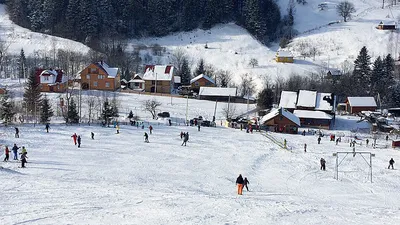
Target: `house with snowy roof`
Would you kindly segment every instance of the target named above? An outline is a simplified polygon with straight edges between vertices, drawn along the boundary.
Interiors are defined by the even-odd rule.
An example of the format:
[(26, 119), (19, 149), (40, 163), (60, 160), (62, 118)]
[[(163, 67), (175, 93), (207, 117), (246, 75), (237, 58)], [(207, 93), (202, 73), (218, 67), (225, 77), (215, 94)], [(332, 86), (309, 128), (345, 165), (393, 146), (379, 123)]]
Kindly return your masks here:
[(397, 23), (394, 21), (381, 21), (376, 28), (382, 30), (396, 30), (397, 28)]
[(141, 74), (135, 74), (128, 82), (128, 88), (132, 89), (133, 90), (140, 91), (144, 91), (145, 89), (145, 81), (143, 79), (143, 75)]
[(190, 84), (191, 88), (194, 92), (199, 93), (200, 87), (216, 87), (216, 84), (214, 80), (208, 76), (203, 74), (201, 74), (197, 76), (190, 80)]
[(68, 84), (68, 79), (66, 75), (65, 77), (64, 71), (60, 69), (50, 69), (36, 68), (35, 73), (36, 79), (39, 84), (39, 85), (41, 92), (53, 92), (62, 93), (66, 91)]
[(280, 50), (278, 50), (276, 54), (276, 59), (275, 57), (276, 62), (292, 63), (294, 62), (294, 58), (292, 53), (288, 51)]
[(260, 123), (261, 124), (266, 127), (270, 131), (284, 133), (288, 133), (297, 134), (298, 130), (298, 127), (300, 127), (301, 123), (299, 118), (295, 115), (289, 111), (281, 107), (273, 109), (267, 114), (261, 118)]
[(80, 72), (81, 84), (82, 89), (98, 90), (115, 91), (121, 87), (120, 80), (120, 70), (117, 68), (111, 67), (101, 60), (100, 62), (92, 63), (85, 68)]
[(222, 101), (227, 102), (229, 101), (234, 103), (237, 96), (237, 88), (233, 88), (213, 87), (200, 87), (198, 95), (199, 99), (203, 100)]
[(145, 70), (143, 75), (143, 79), (145, 82), (144, 88), (146, 92), (159, 93), (165, 93), (170, 94), (173, 92), (174, 88), (174, 67), (171, 65), (146, 65)]
[(347, 97), (345, 104), (346, 104), (346, 111), (351, 114), (355, 114), (360, 112), (363, 111), (376, 111), (377, 107), (377, 105), (375, 99), (372, 97)]

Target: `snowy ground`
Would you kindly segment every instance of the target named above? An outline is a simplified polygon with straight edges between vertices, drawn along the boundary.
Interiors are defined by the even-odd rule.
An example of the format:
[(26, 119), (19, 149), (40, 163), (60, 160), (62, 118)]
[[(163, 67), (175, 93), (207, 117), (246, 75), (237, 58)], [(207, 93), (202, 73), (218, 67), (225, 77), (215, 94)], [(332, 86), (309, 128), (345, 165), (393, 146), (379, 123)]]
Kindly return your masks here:
[[(26, 146), (29, 158), (26, 169), (18, 168), (20, 164), (14, 161), (1, 163), (0, 176), (0, 191), (2, 195), (0, 220), (5, 224), (200, 224), (395, 224), (400, 218), (399, 199), (400, 175), (397, 170), (386, 170), (390, 157), (398, 161), (400, 157), (399, 151), (384, 147), (389, 143), (381, 139), (377, 141), (380, 148), (374, 149), (365, 146), (366, 135), (358, 134), (362, 138), (363, 146), (357, 145), (357, 151), (371, 151), (377, 155), (373, 159), (374, 183), (369, 183), (368, 166), (359, 155), (346, 157), (340, 168), (339, 181), (334, 179), (334, 158), (331, 153), (338, 151), (350, 151), (347, 137), (337, 146), (325, 136), (319, 146), (316, 142), (316, 136), (310, 135), (303, 136), (271, 133), (277, 140), (287, 139), (290, 151), (279, 148), (260, 133), (247, 134), (243, 131), (223, 127), (209, 128), (203, 127), (199, 133), (195, 127), (169, 126), (152, 121), (154, 132), (150, 137), (150, 143), (143, 143), (143, 133), (148, 130), (148, 122), (144, 129), (128, 126), (121, 126), (121, 134), (116, 134), (115, 128), (104, 128), (97, 126), (68, 126), (52, 123), (50, 133), (45, 133), (44, 126), (20, 125), (20, 139), (14, 138), (13, 127), (0, 127), (0, 144)], [(245, 191), (243, 196), (236, 196), (235, 180), (239, 173), (249, 178), (250, 193)], [(186, 147), (181, 146), (180, 131), (190, 132), (190, 139)], [(82, 147), (77, 149), (70, 136), (75, 132), (82, 137)], [(319, 160), (323, 156), (327, 161), (327, 171), (319, 171)], [(338, 123), (354, 127), (358, 125), (345, 117)], [(330, 132), (349, 135), (348, 131), (335, 130)], [(307, 153), (302, 152), (304, 143), (308, 144)], [(96, 134), (94, 140), (89, 139), (92, 131)]]

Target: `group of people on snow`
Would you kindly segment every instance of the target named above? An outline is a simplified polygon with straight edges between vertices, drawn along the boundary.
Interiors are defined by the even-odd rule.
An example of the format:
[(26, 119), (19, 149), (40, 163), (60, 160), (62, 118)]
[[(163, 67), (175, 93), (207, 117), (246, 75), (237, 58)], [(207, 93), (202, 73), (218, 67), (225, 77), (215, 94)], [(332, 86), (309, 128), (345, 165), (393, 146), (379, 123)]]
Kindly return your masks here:
[(243, 189), (245, 186), (246, 188), (246, 190), (249, 191), (248, 186), (249, 182), (246, 176), (243, 180), (243, 178), (241, 174), (240, 173), (236, 180), (236, 184), (238, 189), (238, 195), (242, 195)]
[[(18, 160), (18, 154), (22, 156), (20, 156), (21, 163), (21, 167), (24, 168), (27, 161), (26, 159), (28, 158), (27, 155), (27, 151), (25, 147), (26, 146), (22, 146), (21, 152), (19, 154), (17, 150), (21, 148), (16, 145), (15, 143), (12, 149), (13, 155), (14, 155), (13, 160)], [(10, 151), (8, 146), (5, 146), (5, 157), (3, 161), (6, 162), (10, 161), (9, 160)]]

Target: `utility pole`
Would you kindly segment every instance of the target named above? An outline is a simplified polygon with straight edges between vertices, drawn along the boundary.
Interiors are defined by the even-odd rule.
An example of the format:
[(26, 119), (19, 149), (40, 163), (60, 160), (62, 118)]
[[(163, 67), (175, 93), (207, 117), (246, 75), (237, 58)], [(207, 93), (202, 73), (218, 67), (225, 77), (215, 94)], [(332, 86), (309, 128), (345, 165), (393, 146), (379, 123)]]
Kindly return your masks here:
[(187, 99), (186, 112), (186, 119), (185, 122), (187, 126), (188, 124), (187, 125), (188, 117), (188, 99), (189, 95), (187, 95)]

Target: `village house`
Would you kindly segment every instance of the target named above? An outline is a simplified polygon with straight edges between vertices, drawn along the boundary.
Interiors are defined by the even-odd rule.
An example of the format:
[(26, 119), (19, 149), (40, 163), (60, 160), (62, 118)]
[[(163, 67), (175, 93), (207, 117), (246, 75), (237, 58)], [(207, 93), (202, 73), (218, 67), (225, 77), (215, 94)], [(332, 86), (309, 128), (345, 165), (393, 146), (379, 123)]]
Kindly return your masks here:
[(298, 117), (287, 110), (281, 107), (273, 109), (267, 114), (261, 118), (260, 123), (263, 126), (267, 127), (267, 130), (270, 131), (276, 132), (285, 133), (297, 134), (298, 130), (298, 127), (300, 127), (301, 123), (300, 119)]
[(351, 114), (355, 114), (360, 112), (363, 111), (376, 111), (377, 107), (377, 105), (375, 99), (372, 97), (347, 97), (345, 104), (346, 104), (346, 111)]
[(203, 74), (201, 74), (192, 79), (190, 81), (191, 88), (194, 92), (199, 93), (200, 87), (216, 87), (216, 85), (215, 81), (208, 76)]
[(68, 87), (68, 79), (67, 77), (62, 70), (58, 69), (54, 70), (55, 69), (47, 69), (37, 68), (35, 72), (36, 79), (40, 85), (39, 85), (41, 92), (54, 92), (61, 93), (65, 92)]
[(133, 90), (140, 91), (144, 91), (145, 89), (145, 81), (143, 79), (143, 75), (141, 74), (135, 74), (128, 82), (128, 87)]
[(171, 65), (146, 65), (145, 67), (145, 71), (143, 77), (144, 82), (145, 80), (144, 88), (146, 92), (159, 93), (164, 93), (169, 94), (173, 93), (174, 89), (174, 67)]
[(276, 57), (276, 62), (292, 63), (294, 62), (294, 58), (291, 52), (287, 51), (279, 50), (278, 52), (277, 50)]
[(302, 127), (307, 127), (323, 129), (330, 129), (331, 123), (333, 116), (321, 111), (303, 110), (294, 110), (293, 114), (299, 118)]
[(381, 21), (376, 28), (380, 30), (395, 30), (397, 29), (397, 25), (395, 21), (389, 21), (385, 22)]
[(113, 68), (108, 65), (105, 62), (101, 61), (96, 63), (92, 63), (80, 72), (81, 84), (81, 88), (83, 89), (96, 90), (115, 91), (121, 87), (120, 80), (120, 73), (118, 68)]
[(237, 90), (236, 88), (232, 88), (212, 87), (200, 87), (198, 95), (199, 99), (204, 100), (218, 101), (227, 102), (235, 102), (237, 97)]

